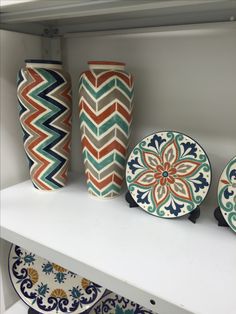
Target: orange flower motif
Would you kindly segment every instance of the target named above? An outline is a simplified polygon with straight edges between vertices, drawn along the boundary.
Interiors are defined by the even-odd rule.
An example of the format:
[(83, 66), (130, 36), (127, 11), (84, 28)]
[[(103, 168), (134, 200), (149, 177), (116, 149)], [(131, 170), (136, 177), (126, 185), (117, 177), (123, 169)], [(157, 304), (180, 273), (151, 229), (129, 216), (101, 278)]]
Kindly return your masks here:
[(51, 296), (51, 297), (60, 298), (60, 299), (65, 298), (67, 299), (67, 295), (65, 291), (62, 289), (56, 289), (52, 291)]
[(38, 272), (33, 268), (29, 268), (27, 269), (28, 275), (30, 278), (33, 285), (38, 282), (38, 277), (39, 279)]
[(152, 187), (152, 191), (154, 200), (156, 205), (157, 206), (165, 200), (170, 193), (172, 193), (176, 196), (182, 199), (191, 200), (192, 198), (191, 192), (186, 178), (190, 177), (198, 168), (201, 163), (187, 158), (179, 158), (179, 151), (176, 142), (172, 140), (165, 148), (160, 155), (150, 152), (144, 151), (142, 156), (146, 169), (139, 175), (135, 181), (137, 185), (145, 187)]
[(59, 272), (67, 272), (67, 269), (64, 268), (54, 263), (52, 263), (54, 269)]

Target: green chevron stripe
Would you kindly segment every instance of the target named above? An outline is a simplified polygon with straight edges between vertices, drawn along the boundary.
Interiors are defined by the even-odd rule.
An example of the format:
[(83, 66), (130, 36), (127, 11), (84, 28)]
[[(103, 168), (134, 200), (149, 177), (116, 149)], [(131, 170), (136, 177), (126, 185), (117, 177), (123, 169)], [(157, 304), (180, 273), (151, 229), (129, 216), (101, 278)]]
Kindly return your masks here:
[[(84, 110), (82, 110), (80, 115), (81, 123), (85, 123), (92, 132), (96, 135), (98, 135), (97, 132), (98, 134), (98, 129), (93, 123), (91, 120), (91, 118), (87, 116), (87, 115)], [(81, 126), (83, 127), (82, 124)]]
[(115, 194), (121, 193), (120, 192), (120, 187), (116, 185), (113, 183), (109, 185), (108, 186), (104, 191), (102, 191), (101, 195), (104, 196), (107, 194), (110, 194), (108, 193), (115, 191), (113, 192), (117, 192)]
[(118, 87), (126, 94), (129, 99), (132, 99), (133, 93), (133, 89), (131, 88), (132, 89), (128, 89), (126, 85), (124, 85), (123, 81), (118, 79), (117, 80), (117, 87)]
[(93, 88), (90, 82), (85, 79), (83, 79), (82, 82), (84, 86), (95, 99), (98, 99), (104, 94), (110, 90), (115, 87), (116, 80), (114, 78), (96, 92)]
[(133, 95), (133, 88), (130, 88), (130, 89), (125, 85), (121, 79), (115, 77), (115, 78), (111, 80), (107, 83), (104, 85), (97, 91), (93, 88), (93, 86), (90, 81), (84, 78), (83, 77), (82, 83), (87, 91), (88, 92), (96, 99), (98, 99), (110, 90), (111, 90), (115, 87), (116, 87), (124, 92), (129, 99), (131, 99)]
[(129, 134), (129, 125), (124, 121), (126, 120), (121, 119), (121, 117), (117, 114), (115, 114), (101, 126), (100, 125), (98, 135), (102, 135), (104, 133), (108, 130), (112, 128), (114, 125), (118, 125), (121, 129), (122, 130), (127, 134)]
[(126, 159), (118, 154), (116, 152), (114, 157), (114, 153), (112, 153), (106, 157), (106, 158), (99, 162), (91, 155), (87, 149), (84, 149), (83, 153), (83, 157), (86, 158), (88, 158), (88, 160), (98, 171), (102, 170), (109, 165), (114, 161), (115, 161), (121, 165), (123, 168), (125, 165)]
[(82, 110), (81, 113), (80, 118), (82, 123), (86, 123), (86, 126), (96, 135), (100, 136), (108, 130), (112, 128), (112, 127), (116, 125), (119, 126), (122, 131), (127, 135), (129, 134), (129, 131), (130, 125), (126, 123), (124, 119), (121, 118), (119, 114), (114, 114), (104, 123), (100, 126), (98, 127), (93, 123), (91, 118)]
[(87, 185), (88, 189), (91, 189), (95, 194), (100, 196), (100, 192), (91, 182), (90, 180), (88, 183), (87, 181)]

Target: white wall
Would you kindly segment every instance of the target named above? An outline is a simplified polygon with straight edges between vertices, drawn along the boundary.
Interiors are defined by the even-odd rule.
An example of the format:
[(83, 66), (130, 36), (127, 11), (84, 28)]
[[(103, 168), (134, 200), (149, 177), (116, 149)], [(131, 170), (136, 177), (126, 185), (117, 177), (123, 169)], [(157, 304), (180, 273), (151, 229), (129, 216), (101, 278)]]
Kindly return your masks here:
[[(41, 37), (0, 30), (0, 91), (1, 125), (0, 129), (1, 143), (0, 155), (1, 161), (1, 189), (27, 179), (29, 175), (28, 164), (23, 148), (23, 143), (20, 125), (18, 115), (18, 107), (16, 95), (16, 75), (20, 67), (23, 65), (26, 58), (41, 58), (42, 53), (41, 48)], [(0, 286), (2, 285), (4, 289), (0, 289), (1, 294), (0, 298), (3, 299), (7, 309), (15, 301), (16, 297), (8, 278), (7, 261), (8, 253), (10, 244), (6, 241), (0, 240)], [(1, 300), (1, 311), (2, 311), (3, 303)]]
[(72, 76), (74, 100), (73, 134), (72, 149), (73, 154), (72, 169), (83, 171), (78, 115), (77, 92), (79, 74), (87, 68), (87, 60), (112, 60), (123, 61), (127, 63), (127, 70), (134, 74), (135, 80), (135, 109), (131, 147), (145, 136), (152, 132), (164, 129), (169, 130), (176, 130), (188, 134), (199, 142), (207, 152), (212, 163), (213, 171), (213, 183), (207, 201), (216, 204), (216, 187), (218, 178), (224, 166), (236, 153), (236, 42), (236, 23), (227, 24), (219, 23), (177, 27), (166, 27), (149, 30), (139, 30), (135, 33), (129, 31), (123, 34), (112, 35), (106, 34), (99, 35), (95, 34), (71, 34), (66, 40), (64, 54), (68, 69)]
[(28, 164), (23, 149), (23, 143), (21, 130), (18, 117), (19, 113), (18, 108), (18, 104), (16, 96), (16, 77), (20, 67), (24, 65), (24, 60), (27, 58), (41, 58), (42, 54), (41, 47), (41, 37), (0, 30), (0, 43), (1, 47), (0, 60), (0, 87), (1, 129), (0, 128), (1, 138), (1, 189), (27, 179), (29, 175)]

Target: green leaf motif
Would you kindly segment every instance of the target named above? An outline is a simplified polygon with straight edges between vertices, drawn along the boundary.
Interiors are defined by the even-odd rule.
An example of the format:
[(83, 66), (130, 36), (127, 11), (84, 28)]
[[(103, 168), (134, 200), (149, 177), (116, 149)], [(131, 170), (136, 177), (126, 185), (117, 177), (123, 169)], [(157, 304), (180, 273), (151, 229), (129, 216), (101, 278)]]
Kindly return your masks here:
[(123, 310), (118, 304), (116, 307), (115, 314), (133, 314), (134, 313), (133, 310), (127, 309), (128, 310)]

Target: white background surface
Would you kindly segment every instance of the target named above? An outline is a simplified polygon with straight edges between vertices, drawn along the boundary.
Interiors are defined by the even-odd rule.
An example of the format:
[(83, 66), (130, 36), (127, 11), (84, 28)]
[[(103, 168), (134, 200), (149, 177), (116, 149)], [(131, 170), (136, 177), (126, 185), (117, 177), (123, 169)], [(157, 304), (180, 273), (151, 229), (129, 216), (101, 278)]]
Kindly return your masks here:
[[(235, 263), (236, 259), (235, 240), (235, 233), (230, 229), (217, 227), (213, 214), (213, 208), (202, 206), (202, 214), (198, 222), (194, 225), (184, 217), (179, 219), (159, 219), (138, 208), (128, 208), (123, 196), (108, 201), (101, 201), (88, 197), (86, 188), (82, 183), (78, 184), (79, 175), (75, 175), (69, 186), (59, 191), (49, 193), (35, 190), (29, 181), (2, 191), (2, 236), (9, 240), (72, 271), (84, 276), (161, 314), (186, 314), (165, 302), (170, 302), (181, 308), (197, 314), (235, 314), (235, 291), (234, 287), (236, 275)], [(156, 307), (149, 304), (152, 297), (156, 302)]]

